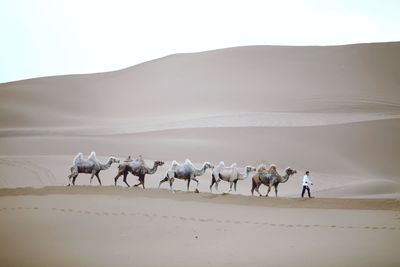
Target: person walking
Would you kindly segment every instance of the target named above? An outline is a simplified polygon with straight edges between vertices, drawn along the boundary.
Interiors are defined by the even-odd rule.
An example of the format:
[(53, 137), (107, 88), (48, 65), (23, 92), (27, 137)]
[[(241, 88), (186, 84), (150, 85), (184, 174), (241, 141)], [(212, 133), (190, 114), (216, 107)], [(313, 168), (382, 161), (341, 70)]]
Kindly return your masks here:
[(308, 171), (306, 171), (304, 176), (303, 179), (303, 187), (301, 196), (303, 199), (306, 190), (307, 190), (309, 198), (313, 198), (310, 193), (310, 185), (314, 185), (313, 184), (311, 180), (309, 174), (311, 173)]

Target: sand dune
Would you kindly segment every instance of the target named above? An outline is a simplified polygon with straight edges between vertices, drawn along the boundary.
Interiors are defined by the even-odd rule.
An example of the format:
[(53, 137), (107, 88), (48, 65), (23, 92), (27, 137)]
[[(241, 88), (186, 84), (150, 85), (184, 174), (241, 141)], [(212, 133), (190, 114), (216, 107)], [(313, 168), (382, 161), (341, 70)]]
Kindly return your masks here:
[(63, 76), (34, 79), (1, 84), (0, 99), (2, 128), (51, 127), (79, 126), (83, 124), (95, 125), (105, 120), (128, 119), (146, 119), (147, 117), (188, 115), (248, 112), (280, 112), (363, 113), (394, 112), (398, 115), (400, 108), (400, 97), (398, 92), (400, 61), (399, 51), (400, 43), (383, 43), (328, 47), (287, 47), (265, 46), (231, 48), (200, 53), (174, 55), (148, 62), (120, 71), (99, 74)]
[[(141, 64), (119, 71), (86, 75), (71, 75), (33, 79), (0, 84), (0, 265), (17, 266), (279, 266), (399, 266), (400, 200), (399, 154), (400, 148), (400, 42), (322, 47), (255, 46), (224, 49), (199, 53), (173, 55)], [(228, 188), (228, 183), (220, 182), (220, 192), (209, 193), (210, 170), (200, 177), (199, 194), (186, 193), (184, 181), (175, 181), (176, 194), (157, 188), (172, 160), (183, 161), (189, 157), (197, 167), (205, 161), (231, 163), (236, 162), (240, 166), (276, 163), (280, 172), (289, 165), (299, 172), (279, 187), (279, 198), (250, 197), (251, 179), (240, 181), (236, 193), (223, 194)], [(154, 174), (146, 177), (147, 190), (123, 187), (122, 181), (113, 187), (117, 164), (100, 174), (104, 187), (98, 187), (96, 181), (89, 187), (89, 175), (79, 175), (76, 187), (67, 187), (69, 170), (73, 157), (79, 152), (89, 155), (94, 150), (102, 162), (112, 155), (121, 158), (142, 154), (150, 167), (155, 159), (167, 162)], [(317, 199), (299, 199), (304, 170), (311, 170), (313, 181), (312, 193)], [(128, 182), (133, 185), (137, 178), (129, 175)]]

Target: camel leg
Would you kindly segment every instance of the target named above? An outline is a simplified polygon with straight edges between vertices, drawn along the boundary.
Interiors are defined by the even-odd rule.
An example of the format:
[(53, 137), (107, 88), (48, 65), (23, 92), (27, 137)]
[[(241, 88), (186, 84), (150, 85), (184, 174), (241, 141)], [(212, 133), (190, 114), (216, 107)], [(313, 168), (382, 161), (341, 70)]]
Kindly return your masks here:
[(128, 186), (126, 187), (130, 187), (130, 186), (127, 182), (127, 178), (128, 172), (124, 172), (123, 174), (124, 175), (123, 180), (123, 182)]
[(174, 192), (172, 186), (173, 186), (174, 178), (170, 178), (172, 179), (169, 179), (169, 183), (171, 192)]
[(269, 193), (271, 190), (271, 186), (269, 184), (268, 189), (266, 196), (267, 197), (268, 197)]
[(219, 191), (219, 186), (218, 188), (220, 180), (216, 180), (215, 183), (215, 187), (217, 191), (218, 193)]
[(187, 182), (187, 191), (189, 191), (190, 183), (190, 182), (192, 178), (189, 178)]
[(212, 175), (212, 179), (211, 184), (209, 188), (210, 188), (210, 192), (212, 192), (212, 187), (215, 183), (216, 182), (215, 179), (214, 175)]
[(255, 186), (255, 191), (259, 194), (260, 198), (262, 195), (259, 191), (259, 186), (260, 188), (261, 184), (259, 184)]
[(124, 172), (122, 171), (118, 171), (118, 172), (114, 179), (115, 183), (115, 186), (117, 186), (117, 182), (120, 176), (122, 176)]
[(162, 183), (163, 183), (169, 180), (168, 177), (166, 177), (159, 182), (159, 187), (157, 188), (160, 188)]
[(76, 172), (71, 172), (71, 174), (67, 177), (69, 178), (69, 182), (68, 186), (72, 185), (71, 184), (71, 180), (73, 177), (78, 175), (78, 173)]
[(234, 190), (236, 193), (237, 185), (237, 181), (239, 180), (235, 180), (234, 183)]
[(145, 188), (145, 173), (141, 178), (141, 182), (144, 190)]
[(95, 173), (93, 172), (90, 178), (90, 185), (92, 182), (92, 180), (95, 175)]
[(197, 178), (193, 178), (192, 180), (197, 182), (197, 188), (199, 185), (199, 180)]
[(228, 191), (229, 192), (233, 191), (232, 190), (232, 187), (234, 183), (234, 182), (231, 181), (230, 183), (230, 187)]
[(72, 185), (76, 186), (75, 185), (75, 182), (77, 177), (79, 173), (76, 173), (72, 178)]
[(277, 197), (278, 191), (278, 186), (274, 186), (275, 190), (276, 197)]
[(142, 185), (145, 190), (144, 181), (144, 177), (146, 176), (142, 175), (139, 175), (139, 183), (133, 186), (136, 187), (140, 185)]
[(101, 181), (99, 177), (99, 173), (97, 173), (95, 174), (97, 178), (100, 185), (102, 185), (101, 182)]

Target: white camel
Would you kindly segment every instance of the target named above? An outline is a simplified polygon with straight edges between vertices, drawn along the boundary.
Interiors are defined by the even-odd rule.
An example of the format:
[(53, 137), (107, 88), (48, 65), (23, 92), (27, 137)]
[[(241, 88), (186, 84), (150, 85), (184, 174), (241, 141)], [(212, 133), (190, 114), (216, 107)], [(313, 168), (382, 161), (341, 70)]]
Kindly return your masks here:
[(200, 169), (196, 168), (189, 159), (186, 159), (184, 163), (180, 165), (177, 161), (173, 161), (171, 165), (170, 169), (167, 170), (165, 178), (161, 180), (159, 184), (159, 188), (160, 188), (161, 184), (167, 181), (169, 181), (170, 186), (170, 190), (173, 192), (172, 186), (175, 178), (188, 181), (187, 182), (187, 191), (189, 191), (189, 188), (191, 180), (193, 180), (197, 182), (197, 188), (199, 184), (199, 180), (195, 177), (200, 176), (204, 174), (209, 167), (211, 169), (215, 167), (210, 163), (205, 161)]
[(100, 171), (109, 169), (113, 163), (119, 163), (119, 159), (115, 157), (109, 157), (108, 161), (104, 164), (98, 161), (96, 157), (96, 153), (92, 151), (87, 160), (83, 158), (83, 155), (80, 151), (73, 160), (73, 165), (70, 169), (70, 174), (68, 177), (71, 185), (71, 178), (72, 180), (72, 185), (75, 185), (75, 181), (79, 173), (84, 173), (91, 174), (90, 183), (91, 183), (94, 176), (96, 176), (100, 185), (101, 185), (101, 181), (99, 177), (99, 173)]
[(234, 163), (230, 166), (225, 166), (224, 162), (221, 161), (214, 169), (212, 173), (212, 179), (210, 187), (210, 191), (212, 192), (212, 188), (214, 184), (217, 191), (218, 191), (218, 186), (220, 181), (222, 180), (230, 183), (230, 187), (228, 192), (232, 192), (232, 187), (234, 184), (234, 189), (236, 193), (236, 190), (238, 180), (244, 180), (248, 178), (249, 178), (251, 172), (255, 171), (256, 169), (255, 167), (251, 166), (246, 166), (245, 171), (244, 173), (240, 173), (236, 164), (237, 163)]

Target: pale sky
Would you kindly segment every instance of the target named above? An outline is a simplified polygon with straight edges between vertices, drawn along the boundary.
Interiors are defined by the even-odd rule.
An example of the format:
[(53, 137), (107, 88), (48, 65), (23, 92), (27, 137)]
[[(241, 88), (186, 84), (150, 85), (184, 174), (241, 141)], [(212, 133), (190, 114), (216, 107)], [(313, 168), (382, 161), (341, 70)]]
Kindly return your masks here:
[(145, 0), (141, 1), (103, 0), (0, 0), (0, 83), (17, 80), (44, 76), (109, 71), (128, 67), (146, 61), (176, 53), (195, 52), (235, 46), (256, 45), (330, 45), (373, 42), (400, 41), (400, 1), (387, 1), (383, 0), (371, 1), (338, 0), (334, 1), (312, 0), (285, 1), (227, 0)]

